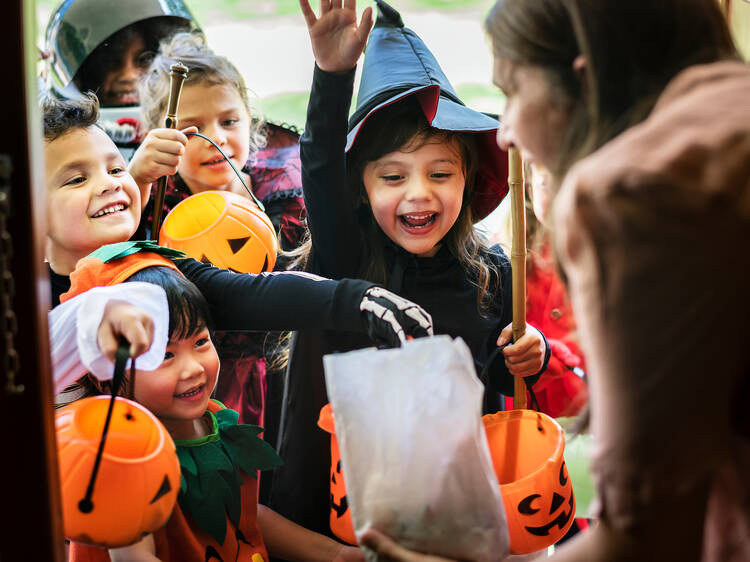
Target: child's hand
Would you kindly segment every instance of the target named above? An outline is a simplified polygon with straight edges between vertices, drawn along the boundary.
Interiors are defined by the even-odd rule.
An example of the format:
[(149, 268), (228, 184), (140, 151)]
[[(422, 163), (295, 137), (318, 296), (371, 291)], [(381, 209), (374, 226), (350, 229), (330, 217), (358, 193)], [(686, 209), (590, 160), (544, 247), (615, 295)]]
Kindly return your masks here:
[(333, 562), (365, 562), (365, 558), (363, 552), (359, 548), (351, 546), (342, 545), (340, 550), (333, 559)]
[[(541, 333), (535, 328), (526, 324), (525, 334), (514, 343), (504, 348), (503, 353), (506, 365), (511, 374), (515, 376), (525, 377), (537, 374), (543, 368), (546, 351), (545, 341)], [(506, 345), (512, 338), (512, 324), (508, 324), (502, 331), (497, 341), (498, 346)]]
[(110, 360), (114, 361), (120, 337), (124, 337), (130, 344), (130, 357), (136, 357), (148, 351), (153, 341), (154, 333), (154, 326), (151, 317), (140, 309), (124, 301), (116, 300), (110, 300), (105, 307), (103, 316), (97, 332), (97, 342), (100, 349)]
[(170, 176), (175, 174), (182, 157), (184, 155), (188, 138), (185, 133), (197, 132), (197, 128), (192, 126), (181, 131), (176, 129), (160, 128), (151, 130), (135, 152), (128, 166), (128, 172), (133, 176), (141, 191), (142, 208), (146, 207), (150, 194), (151, 184), (163, 176)]
[(317, 18), (308, 0), (300, 0), (300, 6), (305, 18), (311, 40), (312, 49), (318, 66), (323, 70), (329, 72), (345, 72), (355, 67), (360, 56), (364, 49), (373, 21), (371, 7), (367, 7), (363, 12), (358, 27), (356, 16), (356, 0), (343, 0), (343, 7), (342, 0), (320, 0), (321, 16)]

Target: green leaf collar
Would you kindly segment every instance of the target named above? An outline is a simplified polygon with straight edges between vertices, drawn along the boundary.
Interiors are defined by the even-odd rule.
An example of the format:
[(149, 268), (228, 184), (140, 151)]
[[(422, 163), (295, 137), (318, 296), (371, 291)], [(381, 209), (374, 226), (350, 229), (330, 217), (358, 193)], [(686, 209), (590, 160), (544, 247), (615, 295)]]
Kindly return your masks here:
[(222, 545), (226, 534), (226, 517), (230, 519), (236, 526), (239, 522), (242, 508), (240, 490), (242, 483), (241, 471), (250, 476), (255, 476), (255, 471), (271, 469), (282, 464), (281, 459), (270, 445), (257, 436), (263, 429), (253, 425), (237, 424), (238, 412), (225, 408), (214, 413), (207, 411), (205, 415), (211, 427), (209, 435), (196, 439), (175, 441), (182, 474), (178, 501), (183, 512), (189, 513), (197, 525)]

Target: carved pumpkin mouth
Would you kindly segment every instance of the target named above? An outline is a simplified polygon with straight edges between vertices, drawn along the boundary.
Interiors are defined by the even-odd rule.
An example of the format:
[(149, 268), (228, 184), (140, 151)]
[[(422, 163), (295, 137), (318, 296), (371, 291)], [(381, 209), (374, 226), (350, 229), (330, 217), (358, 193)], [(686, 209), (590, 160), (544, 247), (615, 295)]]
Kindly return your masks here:
[[(572, 492), (571, 493), (568, 500), (569, 509), (567, 512), (563, 511), (553, 520), (546, 525), (535, 527), (529, 526), (525, 526), (525, 529), (530, 533), (536, 536), (548, 536), (553, 527), (557, 526), (562, 531), (574, 513), (574, 498)], [(554, 492), (552, 508), (549, 510), (553, 512), (564, 502), (564, 498), (558, 494)]]

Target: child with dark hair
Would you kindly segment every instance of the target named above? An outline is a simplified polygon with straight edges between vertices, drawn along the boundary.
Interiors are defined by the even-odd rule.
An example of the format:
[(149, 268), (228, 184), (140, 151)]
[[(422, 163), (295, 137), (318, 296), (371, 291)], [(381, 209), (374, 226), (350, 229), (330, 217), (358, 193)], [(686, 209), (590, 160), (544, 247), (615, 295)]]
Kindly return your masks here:
[[(413, 31), (405, 28), (397, 11), (379, 1), (380, 15), (368, 42), (373, 9), (365, 8), (358, 26), (355, 2), (322, 2), (318, 18), (306, 0), (300, 0), (316, 61), (305, 130), (301, 140), (302, 178), (311, 237), (303, 260), (306, 270), (334, 278), (353, 276), (369, 279), (425, 307), (435, 320), (436, 332), (464, 338), (480, 373), (497, 346), (505, 346), (498, 360), (489, 365), (485, 409), (492, 412), (502, 408), (501, 393), (513, 395), (514, 377), (535, 377), (544, 370), (549, 353), (543, 334), (529, 325), (524, 335), (511, 345), (511, 264), (500, 248), (490, 248), (474, 229), (474, 222), (486, 216), (507, 193), (505, 157), (494, 141), (498, 121), (462, 105), (432, 54)], [(277, 510), (306, 527), (329, 532), (329, 438), (317, 426), (318, 414), (327, 401), (321, 358), (328, 351), (366, 347), (366, 342), (321, 331), (299, 335), (290, 358), (279, 448), (286, 464), (273, 474), (269, 502)], [(367, 43), (356, 109), (347, 125), (356, 64)], [(430, 388), (421, 399), (429, 401)]]
[[(129, 546), (111, 549), (70, 542), (69, 561), (142, 560), (207, 560), (211, 558), (252, 561), (267, 560), (269, 555), (289, 560), (329, 560), (352, 561), (364, 560), (361, 552), (298, 526), (257, 502), (257, 472), (278, 466), (281, 460), (270, 446), (258, 437), (261, 427), (237, 424), (237, 413), (211, 398), (219, 370), (219, 360), (211, 338), (210, 307), (198, 288), (181, 274), (171, 260), (151, 251), (131, 253), (108, 259), (110, 248), (106, 247), (80, 261), (71, 276), (71, 288), (61, 299), (66, 300), (97, 286), (136, 282), (157, 285), (166, 295), (168, 318), (154, 318), (155, 324), (168, 324), (168, 337), (161, 364), (151, 370), (136, 369), (134, 378), (127, 377), (120, 393), (148, 408), (162, 423), (175, 441), (182, 474), (178, 502), (166, 525)], [(98, 383), (100, 390), (109, 392), (108, 383)], [(158, 246), (147, 249), (159, 251)]]

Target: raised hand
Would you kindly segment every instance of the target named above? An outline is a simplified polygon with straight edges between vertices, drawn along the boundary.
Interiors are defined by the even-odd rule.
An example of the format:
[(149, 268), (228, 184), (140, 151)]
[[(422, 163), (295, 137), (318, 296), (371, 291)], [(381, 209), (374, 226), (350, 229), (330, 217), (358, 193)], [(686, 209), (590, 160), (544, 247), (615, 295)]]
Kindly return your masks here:
[(318, 66), (323, 70), (329, 72), (344, 72), (353, 68), (356, 64), (365, 47), (370, 30), (373, 24), (372, 11), (371, 7), (366, 8), (363, 12), (358, 26), (356, 15), (356, 0), (329, 0), (320, 0), (320, 18), (316, 16), (308, 0), (300, 0), (300, 6), (306, 22), (311, 40), (312, 49)]

